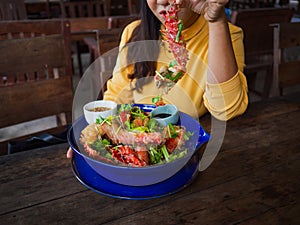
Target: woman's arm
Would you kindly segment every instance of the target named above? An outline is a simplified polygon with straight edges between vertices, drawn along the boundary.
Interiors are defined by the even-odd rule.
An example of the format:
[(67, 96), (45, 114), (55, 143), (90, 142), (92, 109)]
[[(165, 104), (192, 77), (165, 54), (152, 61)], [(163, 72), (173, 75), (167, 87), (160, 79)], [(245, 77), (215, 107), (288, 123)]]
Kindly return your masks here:
[(208, 73), (207, 82), (213, 84), (222, 83), (230, 79), (237, 73), (238, 69), (232, 45), (228, 23), (226, 16), (224, 7), (228, 2), (228, 0), (177, 0), (175, 1), (183, 7), (190, 7), (194, 11), (200, 14), (203, 14), (205, 19), (208, 21), (209, 33), (208, 63)]
[(228, 24), (225, 13), (223, 10), (223, 15), (219, 20), (212, 22), (208, 22), (209, 30), (209, 37), (208, 60), (208, 71), (207, 82), (212, 84), (217, 83), (222, 83), (230, 79), (237, 73), (238, 69), (233, 49)]

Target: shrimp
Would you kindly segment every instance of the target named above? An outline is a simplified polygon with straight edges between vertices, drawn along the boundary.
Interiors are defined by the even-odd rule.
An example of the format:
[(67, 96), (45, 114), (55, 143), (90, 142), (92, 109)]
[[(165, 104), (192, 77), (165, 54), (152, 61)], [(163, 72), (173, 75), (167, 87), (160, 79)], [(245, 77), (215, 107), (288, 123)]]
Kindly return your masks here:
[(100, 137), (103, 135), (103, 131), (101, 127), (97, 124), (90, 124), (82, 130), (81, 135), (81, 139), (80, 139), (82, 143), (92, 144), (94, 142)]

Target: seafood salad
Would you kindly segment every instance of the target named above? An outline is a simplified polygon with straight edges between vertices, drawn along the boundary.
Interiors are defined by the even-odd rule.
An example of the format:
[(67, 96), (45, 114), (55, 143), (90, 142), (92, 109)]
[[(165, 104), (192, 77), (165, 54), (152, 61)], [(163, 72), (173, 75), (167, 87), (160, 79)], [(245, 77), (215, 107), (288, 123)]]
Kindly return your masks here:
[(188, 54), (188, 50), (186, 48), (186, 44), (184, 38), (182, 34), (183, 26), (184, 28), (182, 21), (178, 17), (179, 5), (173, 0), (169, 0), (169, 5), (168, 10), (160, 12), (163, 17), (165, 21), (164, 23), (165, 29), (161, 29), (161, 34), (164, 42), (168, 44), (170, 50), (174, 56), (174, 60), (170, 62), (168, 66), (167, 65), (163, 66), (156, 72), (155, 77), (155, 83), (156, 87), (164, 87), (166, 93), (182, 78), (185, 73), (186, 69), (186, 65), (189, 58)]
[(150, 113), (135, 105), (123, 104), (119, 108), (117, 114), (104, 119), (99, 117), (96, 122), (85, 127), (81, 132), (80, 141), (83, 146), (86, 153), (93, 158), (104, 162), (136, 167), (149, 166), (169, 162), (182, 157), (186, 155), (188, 147), (186, 143), (191, 137), (193, 133), (186, 130), (184, 126), (169, 124), (166, 126), (160, 126)]

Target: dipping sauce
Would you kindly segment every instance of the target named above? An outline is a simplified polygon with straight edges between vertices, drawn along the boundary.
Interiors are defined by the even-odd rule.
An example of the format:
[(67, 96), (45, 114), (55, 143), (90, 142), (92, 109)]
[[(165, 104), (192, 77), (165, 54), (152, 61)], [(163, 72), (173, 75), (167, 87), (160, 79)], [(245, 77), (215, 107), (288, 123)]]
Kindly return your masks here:
[(96, 112), (100, 112), (110, 110), (112, 109), (108, 107), (96, 107), (91, 109), (90, 109), (87, 111)]
[(157, 118), (166, 118), (171, 116), (171, 114), (163, 113), (155, 115), (152, 117)]

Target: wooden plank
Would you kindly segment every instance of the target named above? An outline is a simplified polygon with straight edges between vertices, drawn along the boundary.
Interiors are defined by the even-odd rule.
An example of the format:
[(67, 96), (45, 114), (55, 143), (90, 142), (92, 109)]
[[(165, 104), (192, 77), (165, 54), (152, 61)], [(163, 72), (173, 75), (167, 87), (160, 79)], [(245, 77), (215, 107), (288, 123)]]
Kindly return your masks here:
[(110, 50), (111, 50), (118, 47), (119, 46), (121, 31), (122, 33), (122, 29), (118, 28), (113, 28), (115, 29), (109, 29), (105, 30), (103, 29), (98, 31), (97, 36), (98, 34), (99, 57), (101, 55), (102, 55)]
[(293, 47), (300, 46), (300, 24), (299, 22), (297, 23), (285, 23), (280, 24), (279, 28), (280, 30), (280, 34), (279, 41), (280, 39), (279, 46), (281, 48), (288, 48)]
[(104, 7), (104, 3), (105, 2), (97, 0), (99, 1), (84, 1), (70, 2), (60, 1), (60, 4), (63, 18), (69, 18), (88, 17), (98, 17), (105, 16)]
[(298, 84), (300, 84), (300, 59), (299, 61), (289, 62), (283, 62), (278, 65), (279, 82), (279, 86), (283, 88), (285, 87), (292, 86)]
[(71, 18), (67, 20), (70, 22), (71, 30), (72, 33), (80, 31), (89, 30), (105, 29), (108, 28), (108, 17), (87, 17), (83, 18)]
[(246, 55), (251, 54), (258, 54), (267, 51), (272, 52), (273, 49), (272, 42), (268, 41), (272, 39), (272, 30), (269, 26), (269, 24), (280, 22), (289, 22), (291, 19), (293, 14), (293, 10), (286, 8), (260, 8), (258, 9), (244, 9), (233, 11), (231, 21), (234, 24), (241, 27), (244, 31), (245, 36), (244, 41)]
[[(73, 193), (79, 193), (87, 190), (74, 177), (71, 171), (70, 161), (64, 157), (68, 146), (67, 144), (61, 144), (58, 146), (52, 146), (42, 149), (32, 150), (11, 155), (5, 157), (5, 159), (0, 157), (1, 172), (0, 177), (1, 184), (0, 189), (1, 196), (0, 201), (0, 215), (4, 215), (12, 211), (18, 210), (33, 205), (67, 196)], [(16, 201), (12, 201), (12, 195), (15, 199), (19, 199)], [(50, 165), (55, 161), (55, 166)], [(1, 223), (5, 223), (3, 219)], [(58, 185), (57, 180), (60, 180)]]
[[(61, 31), (64, 26), (64, 21), (59, 19), (53, 19), (49, 20), (33, 20), (37, 23), (32, 23), (32, 20), (26, 20), (18, 21), (18, 24), (13, 21), (0, 21), (0, 35), (5, 34), (6, 34), (8, 30), (9, 32), (14, 33), (20, 33), (21, 30), (24, 33), (47, 34), (46, 35), (50, 34), (61, 33)], [(45, 21), (49, 24), (46, 26), (42, 25)], [(61, 24), (61, 27), (57, 26), (57, 24)]]
[(108, 27), (109, 29), (114, 28), (123, 28), (130, 23), (140, 18), (136, 15), (122, 15), (120, 16), (111, 16), (108, 18), (109, 22), (109, 26)]
[(72, 101), (71, 101), (73, 94), (71, 89), (72, 85), (71, 77), (61, 77), (58, 79), (36, 81), (34, 82), (28, 82), (14, 86), (0, 87), (0, 100), (4, 106), (1, 112), (0, 123), (3, 127), (7, 125), (11, 125), (14, 121), (15, 124), (22, 122), (39, 118), (46, 116), (54, 115), (58, 113), (65, 112), (72, 112)]
[[(46, 35), (48, 36), (43, 36), (31, 38), (21, 39), (2, 40), (0, 43), (0, 48), (1, 52), (5, 52), (7, 54), (0, 54), (0, 73), (21, 72), (35, 72), (41, 69), (46, 65), (54, 67), (60, 67), (64, 65), (65, 58), (64, 51), (64, 47), (63, 39), (62, 35)], [(22, 51), (19, 50), (22, 49)]]
[[(252, 220), (257, 219), (262, 225), (266, 222), (259, 219), (260, 216), (271, 211), (276, 215), (274, 219), (276, 224), (283, 222), (289, 224), (294, 224), (290, 222), (299, 220), (300, 216), (295, 214), (293, 218), (287, 218), (289, 209), (296, 209), (300, 206), (294, 193), (297, 192), (300, 183), (296, 173), (300, 173), (299, 159), (294, 161), (288, 162), (283, 165), (276, 168), (269, 167), (259, 171), (222, 184), (214, 186), (196, 193), (188, 194), (180, 198), (173, 198), (172, 200), (132, 215), (124, 216), (119, 219), (114, 221), (115, 224), (130, 224), (151, 217), (151, 221), (146, 221), (145, 224), (158, 224), (162, 223), (173, 224), (183, 224), (187, 223), (194, 224), (242, 224)], [(280, 178), (280, 180), (274, 179), (274, 177)], [(285, 206), (285, 210), (281, 209)]]
[(288, 55), (284, 54), (286, 50), (293, 47), (296, 48), (300, 46), (300, 23), (278, 23), (273, 25), (274, 41), (273, 39), (274, 44), (273, 75), (272, 90), (273, 88), (273, 96), (283, 95), (283, 89), (289, 86), (293, 86), (299, 84), (300, 84), (300, 77), (299, 73), (300, 69), (300, 58), (293, 60), (288, 60)]

